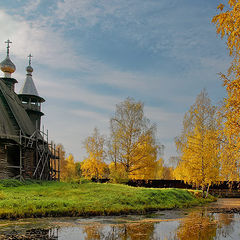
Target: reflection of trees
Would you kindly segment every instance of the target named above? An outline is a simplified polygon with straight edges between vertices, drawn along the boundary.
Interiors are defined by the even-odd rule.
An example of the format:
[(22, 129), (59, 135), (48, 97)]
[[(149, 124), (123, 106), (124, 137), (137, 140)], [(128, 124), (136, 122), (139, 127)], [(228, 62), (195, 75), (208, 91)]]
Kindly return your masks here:
[(217, 229), (217, 224), (213, 217), (208, 215), (203, 212), (193, 212), (187, 216), (182, 222), (177, 232), (177, 237), (181, 240), (190, 240), (188, 239), (195, 240), (209, 240), (213, 239), (216, 235)]
[[(187, 240), (212, 240), (220, 236), (227, 238), (233, 231), (233, 222), (234, 214), (212, 214), (208, 212), (203, 210), (204, 211), (195, 211), (191, 213), (183, 219), (179, 227), (176, 231), (176, 236), (174, 231), (171, 236), (172, 237), (168, 236), (169, 239)], [(83, 228), (85, 235), (85, 240), (116, 240), (114, 239), (123, 240), (150, 240), (155, 239), (154, 232), (155, 224), (152, 222), (143, 222), (134, 222), (122, 224), (107, 225), (95, 223), (88, 225)]]
[[(149, 222), (147, 223), (139, 223), (129, 224), (124, 227), (125, 231), (130, 238), (132, 240), (145, 240), (152, 239), (154, 228), (154, 224)], [(124, 240), (125, 240), (125, 238), (121, 238)]]
[(154, 224), (149, 222), (147, 223), (133, 223), (125, 224), (113, 225), (106, 227), (99, 225), (86, 226), (84, 227), (84, 231), (86, 235), (85, 240), (95, 239), (100, 240), (100, 239), (109, 240), (117, 239), (121, 240), (125, 240), (129, 239), (134, 240), (148, 240), (153, 239)]
[(234, 229), (233, 224), (232, 226), (234, 215), (234, 214), (219, 213), (217, 216), (218, 224), (218, 229), (219, 227), (218, 234), (218, 235), (222, 236), (226, 238), (228, 237), (226, 236), (230, 236)]
[(87, 240), (91, 240), (94, 239), (98, 240), (102, 239), (101, 237), (102, 227), (100, 225), (96, 224), (92, 225), (88, 225), (84, 226), (84, 233), (86, 233), (85, 239)]

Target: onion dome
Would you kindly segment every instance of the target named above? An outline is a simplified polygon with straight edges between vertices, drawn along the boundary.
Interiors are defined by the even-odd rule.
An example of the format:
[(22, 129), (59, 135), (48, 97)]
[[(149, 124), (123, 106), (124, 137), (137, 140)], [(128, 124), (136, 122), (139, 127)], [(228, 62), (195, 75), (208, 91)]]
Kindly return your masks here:
[(1, 69), (4, 73), (6, 72), (11, 74), (15, 72), (16, 68), (15, 66), (10, 59), (8, 55), (0, 64)]
[(12, 43), (10, 40), (8, 40), (4, 43), (7, 43), (7, 55), (6, 57), (0, 64), (1, 71), (4, 72), (5, 76), (5, 77), (10, 78), (12, 73), (14, 73), (16, 69), (15, 65), (14, 65), (9, 56), (9, 48), (10, 48), (9, 44)]

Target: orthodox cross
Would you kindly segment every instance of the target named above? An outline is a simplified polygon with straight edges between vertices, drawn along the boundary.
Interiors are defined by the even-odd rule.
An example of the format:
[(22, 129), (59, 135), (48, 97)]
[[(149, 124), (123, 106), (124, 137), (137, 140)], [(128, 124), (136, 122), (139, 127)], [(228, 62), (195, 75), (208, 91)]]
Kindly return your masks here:
[(29, 60), (29, 66), (31, 66), (31, 60), (33, 56), (32, 57), (31, 52), (28, 56)]
[(9, 39), (6, 41), (4, 42), (7, 43), (7, 56), (9, 56), (9, 53), (10, 43), (12, 43)]

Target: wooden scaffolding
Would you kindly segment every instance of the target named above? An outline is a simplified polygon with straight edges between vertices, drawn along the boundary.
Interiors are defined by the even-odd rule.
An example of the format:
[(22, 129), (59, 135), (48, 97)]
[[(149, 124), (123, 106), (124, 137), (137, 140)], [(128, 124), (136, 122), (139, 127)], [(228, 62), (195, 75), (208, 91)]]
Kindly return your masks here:
[[(51, 180), (60, 181), (60, 165), (59, 150), (56, 149), (56, 145), (51, 141), (49, 144), (48, 135), (48, 131), (44, 132), (44, 128), (43, 131), (37, 130), (30, 136), (23, 135), (21, 130), (19, 136), (19, 166), (15, 166), (19, 169), (19, 175), (14, 177), (22, 180), (30, 178), (30, 179), (43, 180)], [(26, 161), (27, 156), (25, 155), (30, 152), (31, 157), (28, 162), (31, 167), (27, 166)], [(16, 167), (14, 166), (8, 166), (11, 167)]]

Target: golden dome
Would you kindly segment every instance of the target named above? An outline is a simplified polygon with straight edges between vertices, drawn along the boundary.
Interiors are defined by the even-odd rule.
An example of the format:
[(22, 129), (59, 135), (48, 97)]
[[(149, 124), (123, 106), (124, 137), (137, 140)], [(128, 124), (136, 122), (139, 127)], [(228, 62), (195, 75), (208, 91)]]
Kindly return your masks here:
[(4, 60), (0, 63), (0, 67), (3, 72), (6, 72), (11, 74), (15, 72), (16, 68), (12, 61), (10, 59), (8, 55), (5, 59), (6, 60)]

